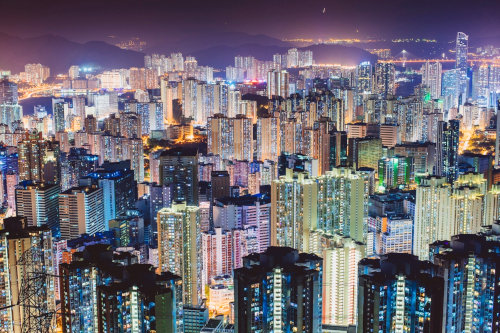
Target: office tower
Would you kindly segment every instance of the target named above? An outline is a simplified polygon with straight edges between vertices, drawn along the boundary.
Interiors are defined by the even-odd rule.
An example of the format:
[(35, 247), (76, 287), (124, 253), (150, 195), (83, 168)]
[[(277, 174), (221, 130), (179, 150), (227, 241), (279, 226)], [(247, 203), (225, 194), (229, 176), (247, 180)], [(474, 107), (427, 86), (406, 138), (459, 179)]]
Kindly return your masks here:
[(439, 122), (438, 125), (437, 141), (436, 146), (436, 154), (435, 175), (446, 177), (448, 182), (452, 183), (458, 176), (459, 169), (458, 168), (458, 151), (459, 145), (460, 123), (458, 120), (450, 120), (448, 123), (444, 122)]
[(79, 183), (89, 186), (96, 185), (102, 190), (103, 200), (103, 210), (104, 222), (106, 227), (109, 220), (113, 219), (119, 216), (125, 215), (127, 210), (133, 208), (137, 199), (137, 184), (134, 179), (134, 173), (130, 168), (130, 161), (122, 161), (120, 162), (110, 163), (106, 162), (98, 169), (86, 175)]
[(369, 137), (361, 139), (349, 139), (349, 154), (348, 152), (349, 165), (350, 165), (357, 169), (364, 168), (370, 168), (374, 170), (378, 171), (378, 162), (382, 156), (383, 152), (381, 139)]
[(385, 98), (388, 96), (395, 95), (396, 89), (395, 80), (396, 76), (396, 72), (394, 63), (385, 62), (383, 63), (377, 63), (375, 71), (375, 77), (376, 83), (377, 93), (381, 95)]
[(60, 132), (64, 132), (66, 128), (65, 123), (66, 116), (65, 113), (65, 108), (67, 104), (64, 99), (52, 99), (53, 119), (54, 122), (53, 129), (55, 133)]
[(19, 180), (30, 180), (38, 182), (57, 183), (60, 181), (60, 154), (59, 143), (56, 141), (46, 141), (42, 139), (41, 133), (34, 130), (31, 132), (26, 132), (23, 139), (18, 143), (19, 175)]
[(428, 61), (424, 63), (421, 69), (422, 75), (422, 84), (430, 89), (430, 97), (433, 99), (437, 99), (441, 97), (442, 77), (442, 66), (440, 62), (431, 63)]
[(29, 226), (26, 218), (19, 216), (4, 219), (4, 227), (0, 232), (0, 241), (1, 253), (0, 268), (2, 272), (0, 283), (3, 295), (0, 299), (0, 326), (3, 331), (16, 333), (27, 332), (36, 332), (51, 331), (56, 329), (56, 309), (54, 293), (52, 238), (50, 229), (45, 226)]
[(88, 186), (86, 187), (76, 187), (60, 193), (59, 200), (59, 209), (60, 223), (61, 239), (70, 239), (75, 238), (84, 233), (92, 234), (105, 230), (103, 196), (103, 190), (94, 186)]
[(269, 116), (259, 117), (257, 121), (257, 145), (256, 149), (257, 153), (257, 160), (261, 161), (270, 160), (277, 162), (278, 157), (280, 154), (280, 137), (279, 132), (280, 130), (279, 119), (275, 117)]
[(160, 185), (173, 185), (172, 201), (186, 201), (187, 205), (198, 205), (198, 151), (191, 149), (178, 148), (164, 151), (160, 156)]
[(468, 79), (467, 75), (468, 65), (468, 38), (469, 36), (462, 32), (458, 32), (456, 40), (456, 59), (455, 68), (457, 71), (457, 82), (456, 80), (458, 94), (461, 100), (459, 104), (461, 105), (465, 103), (467, 98), (468, 90)]
[(224, 231), (221, 227), (217, 227), (212, 230), (202, 233), (202, 252), (203, 272), (202, 283), (204, 287), (208, 285), (213, 277), (224, 275), (231, 275), (234, 268), (233, 255), (234, 239), (231, 231)]
[(48, 184), (44, 183), (33, 183), (30, 181), (22, 181), (16, 188), (15, 193), (16, 215), (19, 216), (25, 217), (27, 222), (27, 226), (35, 226), (40, 227), (46, 224), (50, 229), (54, 238), (58, 238), (60, 235), (59, 216), (59, 202), (58, 204), (60, 189), (59, 185)]
[(348, 168), (335, 168), (331, 171), (329, 171), (324, 175), (316, 178), (317, 204), (312, 203), (312, 209), (317, 208), (317, 228), (329, 234), (339, 234), (346, 237), (350, 237), (354, 240), (360, 242), (364, 242), (366, 238), (364, 227), (364, 220), (367, 203), (367, 196), (364, 179), (360, 174)]
[(448, 239), (452, 236), (451, 225), (448, 225), (448, 212), (451, 206), (451, 199), (452, 189), (450, 184), (448, 184), (445, 177), (428, 177), (422, 179), (416, 191), (415, 218), (413, 248), (413, 254), (419, 257), (420, 260), (427, 260), (429, 255), (429, 244), (439, 240)]
[(272, 98), (273, 96), (285, 98), (289, 97), (289, 73), (285, 70), (274, 70), (267, 73), (267, 94), (268, 98)]
[(159, 211), (157, 220), (158, 240), (159, 270), (163, 272), (169, 271), (182, 277), (183, 284), (183, 303), (186, 305), (198, 305), (201, 303), (202, 291), (202, 244), (201, 240), (199, 208), (195, 206), (189, 206), (185, 203), (173, 203), (171, 208), (164, 208)]
[(18, 103), (18, 86), (16, 83), (8, 81), (7, 79), (0, 79), (0, 119), (2, 124), (6, 124), (12, 132), (14, 130), (14, 123), (20, 121), (23, 117), (23, 112), (22, 107)]
[(357, 321), (357, 298), (358, 262), (365, 257), (365, 244), (357, 242), (348, 237), (344, 237), (337, 234), (329, 234), (318, 230), (313, 232), (310, 251), (315, 254), (323, 258), (323, 305), (322, 320), (323, 324), (336, 325), (342, 326), (355, 325)]
[(358, 317), (357, 332), (408, 332), (437, 333), (442, 332), (443, 304), (443, 279), (435, 274), (435, 266), (428, 262), (420, 261), (415, 256), (408, 254), (393, 253), (384, 255), (379, 259), (362, 259), (359, 264)]
[(500, 278), (498, 269), (500, 244), (498, 238), (499, 232), (497, 223), (489, 234), (465, 234), (453, 236), (450, 241), (442, 241), (433, 243), (430, 248), (433, 263), (439, 267), (439, 274), (444, 278), (444, 303), (443, 308), (445, 312), (442, 326), (444, 332), (497, 332), (499, 328), (499, 313), (495, 310), (500, 292), (497, 285)]
[(286, 246), (294, 248), (300, 251), (306, 251), (309, 247), (309, 237), (310, 231), (316, 229), (318, 209), (318, 186), (314, 179), (310, 179), (307, 173), (294, 173), (291, 169), (287, 169), (286, 175), (272, 182), (271, 193), (271, 245), (276, 246)]
[(234, 270), (234, 291), (235, 303), (234, 307), (235, 327), (235, 332), (290, 332), (297, 331), (314, 333), (321, 331), (322, 300), (322, 259), (312, 254), (300, 253), (294, 249), (286, 247), (270, 247), (264, 253), (250, 255), (244, 259), (244, 267)]

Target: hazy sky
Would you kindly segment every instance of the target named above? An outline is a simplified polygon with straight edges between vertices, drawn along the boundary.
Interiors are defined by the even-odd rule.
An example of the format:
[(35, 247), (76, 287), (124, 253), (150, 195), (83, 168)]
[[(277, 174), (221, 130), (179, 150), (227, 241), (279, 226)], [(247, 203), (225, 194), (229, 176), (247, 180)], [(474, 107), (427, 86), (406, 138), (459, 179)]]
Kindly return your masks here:
[(192, 33), (216, 31), (240, 31), (255, 34), (261, 33), (280, 38), (287, 37), (379, 37), (410, 36), (452, 39), (456, 31), (466, 31), (474, 38), (500, 36), (500, 0), (477, 0), (473, 1), (455, 0), (424, 0), (418, 1), (396, 0), (290, 0), (284, 1), (262, 0), (208, 0), (202, 1), (180, 0), (175, 1), (165, 0), (89, 0), (85, 1), (65, 0), (41, 0), (37, 1), (9, 0), (0, 0), (0, 32), (23, 36), (32, 36), (49, 33), (60, 35), (76, 41), (103, 39), (108, 35), (127, 37), (136, 35), (153, 42), (176, 39)]

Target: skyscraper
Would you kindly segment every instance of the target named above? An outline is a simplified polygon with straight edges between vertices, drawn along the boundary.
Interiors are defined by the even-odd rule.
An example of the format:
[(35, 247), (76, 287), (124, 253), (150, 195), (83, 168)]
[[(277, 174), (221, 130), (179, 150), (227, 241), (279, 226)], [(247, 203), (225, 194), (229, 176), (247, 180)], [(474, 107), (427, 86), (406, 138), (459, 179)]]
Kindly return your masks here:
[(317, 185), (317, 205), (312, 206), (313, 209), (317, 207), (317, 228), (329, 234), (339, 234), (346, 237), (350, 237), (354, 240), (360, 242), (365, 242), (366, 236), (364, 228), (364, 220), (367, 204), (367, 193), (365, 187), (365, 183), (362, 175), (349, 168), (335, 168), (331, 171), (327, 171), (325, 175), (318, 177), (316, 181)]
[(495, 224), (490, 234), (463, 234), (452, 237), (451, 241), (441, 241), (433, 243), (430, 247), (431, 259), (439, 268), (439, 274), (443, 277), (445, 285), (444, 292), (444, 313), (443, 328), (445, 332), (496, 332), (499, 328), (499, 313), (495, 310), (497, 306), (495, 301), (500, 295), (498, 288), (494, 287), (500, 280), (500, 274), (498, 270), (500, 243), (498, 239), (494, 240), (499, 235), (498, 224)]
[(198, 151), (191, 149), (185, 149), (181, 148), (167, 150), (162, 153), (160, 157), (160, 174), (160, 185), (173, 185), (173, 201), (186, 201), (188, 205), (198, 205)]
[(15, 192), (16, 196), (15, 200), (16, 204), (16, 215), (25, 217), (27, 220), (27, 225), (40, 227), (46, 224), (51, 230), (54, 238), (60, 237), (59, 208), (59, 197), (60, 189), (59, 185), (42, 183), (33, 183), (30, 181), (22, 181), (16, 188)]
[(271, 245), (276, 246), (285, 246), (294, 248), (300, 251), (307, 251), (309, 248), (309, 241), (310, 231), (316, 229), (318, 217), (318, 186), (315, 180), (309, 178), (307, 172), (295, 173), (291, 169), (287, 169), (285, 176), (281, 176), (278, 180), (273, 181), (271, 192)]
[(465, 104), (468, 92), (468, 79), (467, 75), (468, 63), (468, 40), (469, 36), (462, 32), (458, 32), (456, 40), (456, 60), (455, 67), (457, 70), (457, 89), (459, 96), (460, 101), (460, 105)]
[(103, 199), (103, 193), (102, 189), (95, 186), (89, 186), (85, 187), (80, 187), (72, 188), (64, 192), (60, 193), (59, 200), (59, 208), (61, 239), (70, 239), (75, 238), (84, 233), (92, 234), (105, 230)]
[(394, 63), (385, 62), (383, 63), (377, 63), (376, 68), (375, 74), (376, 78), (376, 84), (377, 92), (385, 98), (388, 96), (395, 95), (396, 89), (395, 81), (396, 77), (396, 72)]
[(289, 73), (285, 70), (274, 70), (267, 73), (267, 94), (269, 98), (272, 98), (273, 96), (285, 98), (289, 97)]
[(421, 69), (422, 73), (422, 84), (430, 89), (430, 95), (432, 99), (437, 99), (441, 97), (442, 75), (442, 66), (440, 62), (431, 63), (427, 61), (424, 64)]
[(322, 296), (322, 259), (312, 254), (300, 253), (295, 249), (284, 247), (271, 247), (261, 254), (254, 254), (244, 258), (244, 267), (234, 270), (235, 298), (235, 332), (239, 333), (266, 332), (291, 332), (298, 331), (312, 333), (321, 331)]
[(358, 290), (357, 286), (358, 274), (358, 263), (366, 254), (365, 250), (366, 246), (362, 243), (357, 242), (350, 238), (336, 234), (332, 235), (319, 230), (312, 233), (311, 248), (309, 251), (323, 258), (323, 309), (322, 320), (323, 324), (344, 326), (355, 325), (357, 321), (357, 312)]
[(436, 153), (435, 174), (439, 176), (443, 176), (447, 178), (448, 182), (452, 183), (458, 176), (459, 169), (458, 168), (458, 151), (459, 145), (460, 123), (458, 120), (450, 120), (448, 123), (444, 122), (439, 122), (438, 125), (437, 141), (436, 146)]
[(59, 143), (56, 141), (47, 141), (42, 139), (42, 133), (33, 130), (33, 131), (25, 133), (23, 140), (18, 143), (19, 165), (19, 180), (30, 180), (38, 182), (55, 183), (60, 182), (60, 154)]
[(443, 279), (436, 275), (434, 266), (427, 262), (419, 261), (416, 257), (409, 254), (392, 253), (383, 256), (379, 259), (363, 259), (359, 264), (359, 273), (358, 332), (403, 332), (407, 330), (411, 332), (434, 333), (442, 332), (443, 304)]
[(159, 268), (163, 273), (168, 271), (181, 276), (183, 283), (183, 303), (186, 305), (201, 305), (202, 291), (202, 245), (200, 229), (200, 223), (199, 208), (195, 206), (189, 206), (184, 203), (174, 203), (171, 208), (164, 208), (159, 211), (157, 220)]

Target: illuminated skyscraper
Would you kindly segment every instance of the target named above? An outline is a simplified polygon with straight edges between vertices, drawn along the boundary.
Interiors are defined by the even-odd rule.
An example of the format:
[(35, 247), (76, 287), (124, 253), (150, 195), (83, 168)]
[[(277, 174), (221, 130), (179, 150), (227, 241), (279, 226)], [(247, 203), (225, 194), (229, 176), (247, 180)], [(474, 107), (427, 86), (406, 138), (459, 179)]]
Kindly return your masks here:
[(231, 275), (234, 268), (233, 255), (233, 237), (231, 231), (223, 231), (222, 228), (215, 228), (211, 231), (205, 232), (202, 235), (202, 245), (203, 275), (202, 279), (204, 287), (205, 286), (210, 283), (211, 279), (219, 275)]
[(422, 84), (430, 89), (431, 99), (437, 99), (441, 97), (442, 75), (442, 66), (440, 62), (431, 63), (427, 61), (422, 67), (421, 72), (422, 70)]
[(202, 294), (202, 239), (200, 231), (200, 223), (199, 208), (195, 206), (188, 206), (184, 203), (174, 203), (171, 208), (164, 208), (159, 211), (157, 219), (159, 268), (163, 272), (171, 272), (182, 277), (183, 284), (183, 303), (186, 305), (197, 305), (201, 304)]
[(54, 237), (60, 237), (59, 214), (59, 197), (60, 189), (59, 185), (40, 183), (33, 183), (29, 181), (22, 181), (17, 187), (15, 192), (16, 196), (15, 200), (16, 204), (16, 212), (17, 216), (24, 216), (27, 220), (27, 225), (40, 227), (46, 225), (50, 228)]
[(30, 180), (38, 182), (55, 183), (60, 182), (60, 154), (59, 143), (56, 141), (46, 141), (42, 139), (41, 133), (35, 131), (25, 133), (23, 140), (18, 143), (19, 165), (19, 180)]
[(13, 123), (21, 120), (23, 116), (23, 112), (22, 107), (18, 103), (18, 87), (16, 83), (8, 81), (7, 79), (0, 79), (0, 119), (2, 124), (7, 124), (12, 132), (14, 130)]
[(261, 161), (270, 160), (277, 162), (278, 158), (280, 154), (280, 130), (279, 119), (275, 117), (269, 116), (259, 117), (257, 121), (257, 145), (256, 149), (257, 153), (257, 160)]
[(430, 248), (433, 263), (439, 267), (439, 273), (444, 279), (444, 308), (443, 332), (481, 332), (488, 333), (497, 332), (500, 328), (500, 316), (497, 310), (497, 301), (500, 296), (498, 285), (500, 274), (498, 267), (500, 260), (500, 241), (491, 239), (500, 235), (498, 224), (493, 226), (492, 234), (485, 235), (464, 234), (452, 237), (451, 241), (442, 241), (433, 243)]
[(271, 245), (276, 246), (285, 246), (294, 248), (300, 251), (307, 251), (309, 248), (309, 243), (310, 231), (316, 229), (318, 217), (318, 186), (315, 180), (309, 178), (307, 172), (295, 173), (291, 169), (287, 169), (285, 176), (281, 176), (278, 180), (273, 181), (271, 193)]
[(420, 261), (416, 257), (409, 254), (392, 253), (383, 256), (379, 259), (362, 259), (359, 264), (359, 284), (358, 321), (357, 326), (358, 332), (406, 332), (436, 333), (443, 332), (441, 328), (443, 315), (443, 279), (436, 275), (435, 268), (431, 263)]
[(457, 85), (459, 97), (461, 99), (460, 104), (465, 104), (468, 91), (468, 79), (467, 75), (468, 63), (468, 40), (469, 36), (462, 32), (458, 32), (456, 40), (456, 60), (455, 67), (457, 70)]
[(396, 91), (395, 78), (396, 80), (396, 72), (394, 63), (387, 62), (383, 63), (377, 63), (376, 68), (375, 74), (376, 78), (376, 84), (377, 92), (383, 96), (384, 98), (388, 96), (395, 95)]
[(353, 241), (351, 238), (338, 235), (332, 235), (318, 230), (312, 233), (311, 248), (310, 252), (314, 253), (323, 258), (323, 315), (322, 320), (323, 324), (344, 326), (355, 325), (357, 321), (358, 279), (358, 262), (365, 257), (365, 244)]
[[(366, 236), (364, 228), (364, 220), (367, 203), (367, 194), (365, 190), (365, 183), (363, 177), (358, 173), (348, 168), (335, 168), (331, 171), (327, 171), (325, 175), (321, 176), (316, 179), (317, 187), (317, 204), (312, 203), (312, 209), (317, 208), (317, 228), (329, 234), (339, 234), (346, 237), (350, 237), (354, 240), (360, 242), (365, 242)], [(314, 222), (312, 222), (310, 227), (314, 227)]]
[(64, 192), (60, 193), (59, 200), (59, 208), (61, 239), (70, 239), (75, 238), (84, 233), (92, 234), (105, 230), (103, 199), (103, 190), (94, 186), (80, 187), (72, 188)]
[(322, 299), (322, 259), (313, 254), (299, 253), (296, 249), (279, 247), (271, 247), (265, 253), (250, 255), (244, 259), (244, 267), (234, 270), (235, 324), (236, 332), (291, 332), (298, 331), (312, 333), (321, 331)]
[(277, 96), (285, 98), (289, 97), (289, 73), (285, 70), (274, 70), (267, 73), (267, 94), (270, 99), (274, 96)]
[(450, 120), (448, 123), (444, 122), (439, 122), (438, 125), (437, 141), (436, 146), (436, 153), (435, 174), (439, 176), (443, 176), (447, 178), (448, 182), (453, 182), (458, 176), (459, 169), (458, 168), (458, 158), (459, 138), (460, 122), (457, 120)]
[(357, 100), (357, 105), (362, 105), (363, 96), (372, 93), (373, 89), (373, 71), (371, 63), (366, 61), (359, 64), (356, 68), (356, 89), (358, 97)]
[(188, 205), (198, 205), (198, 152), (195, 150), (181, 149), (172, 149), (164, 151), (160, 157), (160, 185), (173, 185), (173, 201), (186, 201)]

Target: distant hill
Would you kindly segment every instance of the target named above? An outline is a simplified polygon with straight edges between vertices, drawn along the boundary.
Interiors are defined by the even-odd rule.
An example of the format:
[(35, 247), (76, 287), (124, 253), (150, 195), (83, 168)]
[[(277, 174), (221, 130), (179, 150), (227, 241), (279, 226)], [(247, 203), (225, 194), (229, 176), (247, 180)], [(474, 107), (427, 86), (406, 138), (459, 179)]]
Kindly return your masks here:
[(192, 55), (198, 53), (202, 50), (209, 49), (213, 47), (221, 47), (219, 46), (234, 48), (240, 47), (244, 45), (255, 45), (277, 47), (293, 47), (290, 43), (282, 41), (278, 39), (264, 35), (251, 35), (246, 33), (236, 32), (221, 32), (217, 33), (205, 33), (193, 34), (178, 41), (151, 46), (144, 51), (147, 53), (154, 53), (169, 54), (173, 52), (181, 52), (186, 55)]
[(0, 68), (4, 69), (8, 69), (15, 73), (24, 70), (24, 65), (28, 63), (40, 63), (51, 68), (52, 73), (63, 73), (67, 71), (71, 65), (83, 65), (96, 66), (103, 69), (114, 68), (121, 68), (137, 66), (142, 66), (144, 61), (144, 54), (139, 52), (124, 50), (112, 45), (99, 41), (93, 41), (82, 44), (70, 41), (60, 36), (47, 35), (31, 38), (24, 38), (15, 37), (0, 33)]
[[(65, 73), (71, 65), (86, 65), (101, 69), (126, 68), (144, 65), (144, 53), (170, 54), (171, 52), (182, 52), (184, 55), (191, 55), (197, 58), (200, 65), (214, 66), (215, 68), (225, 69), (226, 66), (234, 64), (234, 57), (238, 55), (248, 56), (251, 55), (260, 60), (272, 60), (273, 53), (286, 53), (289, 48), (294, 47), (290, 44), (277, 39), (263, 35), (250, 35), (245, 33), (198, 34), (174, 43), (147, 48), (144, 53), (121, 49), (117, 47), (98, 40), (80, 44), (52, 34), (33, 38), (20, 38), (0, 33), (0, 69), (10, 69), (14, 74), (24, 70), (24, 65), (28, 63), (40, 63), (51, 68), (52, 74)], [(309, 49), (314, 52), (314, 58), (317, 63), (340, 63), (340, 64), (355, 65), (366, 60), (377, 60), (374, 56), (362, 49), (340, 45), (312, 45), (300, 49)]]

